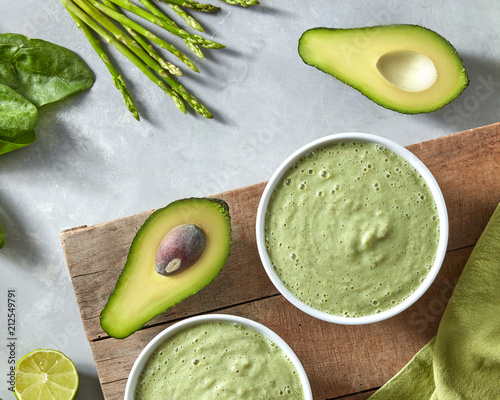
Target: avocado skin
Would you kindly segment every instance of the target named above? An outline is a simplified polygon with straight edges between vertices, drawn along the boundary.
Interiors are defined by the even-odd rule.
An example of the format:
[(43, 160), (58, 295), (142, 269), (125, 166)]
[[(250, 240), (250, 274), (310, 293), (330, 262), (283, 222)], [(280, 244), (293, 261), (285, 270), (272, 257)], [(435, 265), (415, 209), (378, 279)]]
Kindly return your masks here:
[[(186, 298), (196, 293), (209, 284), (219, 275), (220, 271), (225, 264), (229, 256), (232, 244), (230, 211), (227, 203), (223, 200), (215, 198), (200, 198), (192, 197), (175, 201), (162, 208), (155, 210), (146, 220), (137, 232), (131, 244), (127, 260), (117, 281), (116, 285), (100, 315), (100, 326), (109, 336), (119, 339), (128, 337), (154, 318), (168, 309), (174, 306)], [(225, 235), (217, 263), (210, 268), (210, 272), (204, 280), (191, 287), (187, 286), (183, 289), (181, 294), (152, 312), (132, 314), (125, 316), (121, 313), (127, 311), (127, 302), (135, 303), (143, 298), (127, 298), (127, 291), (123, 291), (123, 287), (132, 285), (130, 277), (137, 263), (134, 256), (141, 247), (145, 236), (147, 241), (148, 231), (164, 213), (175, 212), (179, 206), (189, 208), (190, 203), (199, 205), (203, 204), (207, 205), (207, 210), (218, 214), (225, 230)], [(145, 290), (140, 293), (148, 296), (151, 291)], [(154, 260), (150, 267), (155, 270)], [(170, 278), (155, 273), (165, 279)], [(191, 270), (199, 262), (200, 260), (191, 267)], [(138, 268), (145, 268), (140, 264)], [(120, 312), (116, 312), (117, 308)]]
[[(351, 28), (316, 27), (306, 30), (299, 39), (298, 44), (298, 53), (304, 63), (313, 67), (327, 74), (334, 76), (335, 78), (359, 91), (363, 95), (382, 107), (404, 114), (410, 114), (429, 113), (440, 109), (455, 99), (466, 89), (469, 84), (470, 80), (465, 68), (463, 61), (455, 47), (445, 38), (436, 32), (428, 28), (414, 24), (392, 24), (388, 25), (378, 25), (365, 27)], [(316, 31), (329, 31), (333, 32), (340, 31), (354, 31), (375, 32), (381, 29), (397, 29), (397, 28), (420, 29), (424, 30), (433, 35), (438, 40), (439, 40), (448, 51), (457, 60), (457, 64), (462, 68), (462, 72), (464, 79), (458, 92), (450, 97), (448, 101), (434, 108), (430, 107), (423, 110), (414, 110), (407, 108), (403, 105), (397, 107), (389, 106), (382, 100), (375, 96), (371, 96), (364, 92), (363, 87), (356, 85), (329, 72), (324, 70), (320, 66), (310, 62), (304, 57), (301, 50), (307, 40), (308, 36)]]

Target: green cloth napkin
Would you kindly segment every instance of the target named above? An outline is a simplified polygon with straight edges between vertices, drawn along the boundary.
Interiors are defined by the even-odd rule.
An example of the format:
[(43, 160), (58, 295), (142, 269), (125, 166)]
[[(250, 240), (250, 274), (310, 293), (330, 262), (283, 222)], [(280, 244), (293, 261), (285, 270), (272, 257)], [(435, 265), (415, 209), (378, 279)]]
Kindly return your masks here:
[(437, 335), (395, 376), (372, 396), (370, 400), (500, 400), (500, 204), (490, 220), (469, 258), (440, 323)]

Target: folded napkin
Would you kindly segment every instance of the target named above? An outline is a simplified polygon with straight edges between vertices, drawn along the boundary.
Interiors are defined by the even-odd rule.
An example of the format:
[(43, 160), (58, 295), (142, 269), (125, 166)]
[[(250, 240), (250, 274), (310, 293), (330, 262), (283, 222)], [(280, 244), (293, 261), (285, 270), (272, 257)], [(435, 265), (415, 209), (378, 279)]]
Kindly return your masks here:
[(490, 220), (469, 258), (448, 304), (439, 326), (437, 335), (395, 376), (372, 396), (370, 400), (500, 400), (500, 204)]

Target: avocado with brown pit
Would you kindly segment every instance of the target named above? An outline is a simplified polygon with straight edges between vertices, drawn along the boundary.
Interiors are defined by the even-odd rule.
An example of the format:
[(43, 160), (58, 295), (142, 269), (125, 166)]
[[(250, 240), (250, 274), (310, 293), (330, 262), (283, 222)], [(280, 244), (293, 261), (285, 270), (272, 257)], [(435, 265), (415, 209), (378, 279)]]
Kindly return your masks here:
[(196, 263), (204, 251), (205, 245), (205, 237), (203, 231), (197, 226), (193, 224), (182, 224), (169, 231), (162, 240), (156, 252), (155, 264), (156, 272), (163, 275), (168, 275), (181, 272)]
[(222, 200), (207, 198), (189, 198), (176, 201), (152, 213), (139, 230), (132, 242), (126, 262), (115, 288), (101, 314), (100, 319), (101, 326), (106, 333), (115, 338), (125, 338), (139, 329), (150, 320), (187, 297), (193, 295), (211, 282), (218, 274), (227, 261), (231, 246), (231, 225), (228, 205)]

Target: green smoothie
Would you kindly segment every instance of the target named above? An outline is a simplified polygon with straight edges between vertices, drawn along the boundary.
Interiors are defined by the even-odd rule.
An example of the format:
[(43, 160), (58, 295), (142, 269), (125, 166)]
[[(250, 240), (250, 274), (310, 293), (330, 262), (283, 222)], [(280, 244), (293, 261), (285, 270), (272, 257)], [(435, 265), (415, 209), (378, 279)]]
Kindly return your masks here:
[(201, 323), (185, 329), (162, 343), (149, 358), (139, 378), (134, 399), (139, 400), (169, 399), (174, 400), (197, 399), (195, 400), (233, 399), (304, 399), (303, 390), (297, 370), (280, 347), (263, 335), (243, 325), (227, 321)]
[(389, 309), (407, 299), (425, 279), (434, 262), (439, 242), (439, 217), (435, 201), (424, 179), (413, 166), (396, 153), (380, 145), (366, 142), (345, 141), (328, 146), (309, 153), (294, 164), (284, 175), (271, 195), (265, 218), (264, 230), (267, 251), (272, 265), (280, 279), (292, 294), (311, 307), (329, 314), (346, 317), (358, 317), (372, 315)]

